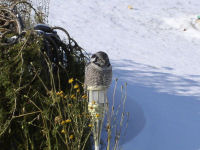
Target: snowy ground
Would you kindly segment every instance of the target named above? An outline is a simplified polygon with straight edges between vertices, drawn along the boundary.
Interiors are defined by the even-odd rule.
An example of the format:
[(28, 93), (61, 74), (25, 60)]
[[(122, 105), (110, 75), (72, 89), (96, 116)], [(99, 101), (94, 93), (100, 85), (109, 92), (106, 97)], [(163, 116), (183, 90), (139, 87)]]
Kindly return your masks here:
[[(127, 109), (130, 113), (130, 119), (127, 137), (123, 141), (123, 150), (200, 150), (200, 144), (200, 58), (200, 31), (194, 29), (191, 25), (192, 20), (200, 14), (200, 1), (196, 0), (151, 0), (147, 1), (143, 0), (86, 0), (88, 1), (80, 0), (51, 0), (49, 22), (52, 25), (60, 26), (66, 28), (74, 39), (85, 49), (90, 53), (102, 50), (108, 53), (114, 70), (114, 77), (120, 78), (120, 83), (128, 82), (128, 90)], [(131, 5), (133, 9), (127, 7)]]

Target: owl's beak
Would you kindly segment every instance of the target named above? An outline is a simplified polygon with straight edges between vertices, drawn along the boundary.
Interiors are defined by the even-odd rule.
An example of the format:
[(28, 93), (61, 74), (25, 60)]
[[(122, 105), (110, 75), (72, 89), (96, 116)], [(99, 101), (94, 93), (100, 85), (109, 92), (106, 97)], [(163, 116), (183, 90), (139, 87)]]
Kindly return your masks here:
[(96, 57), (92, 57), (91, 60), (91, 62), (95, 62), (96, 61)]

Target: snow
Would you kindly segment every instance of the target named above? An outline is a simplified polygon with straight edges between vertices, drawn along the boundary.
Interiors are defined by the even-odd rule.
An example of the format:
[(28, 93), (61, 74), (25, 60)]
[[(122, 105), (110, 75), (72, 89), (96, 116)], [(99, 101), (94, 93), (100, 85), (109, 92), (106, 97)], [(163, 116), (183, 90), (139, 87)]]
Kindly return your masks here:
[[(58, 0), (50, 0), (50, 7), (49, 24), (64, 27), (77, 42), (89, 53), (93, 53), (101, 50), (107, 52), (111, 60), (114, 72), (114, 78), (120, 78), (120, 84), (128, 81), (128, 94), (126, 110), (130, 112), (130, 119), (127, 137), (123, 140), (122, 144), (123, 150), (129, 150), (133, 149), (144, 150), (196, 150), (200, 149), (200, 100), (200, 31), (194, 28), (192, 23), (200, 13), (199, 9), (200, 5), (200, 1), (194, 0), (175, 0), (171, 1), (167, 0), (151, 0), (147, 1), (143, 0), (86, 0)], [(130, 5), (134, 9), (128, 9)]]

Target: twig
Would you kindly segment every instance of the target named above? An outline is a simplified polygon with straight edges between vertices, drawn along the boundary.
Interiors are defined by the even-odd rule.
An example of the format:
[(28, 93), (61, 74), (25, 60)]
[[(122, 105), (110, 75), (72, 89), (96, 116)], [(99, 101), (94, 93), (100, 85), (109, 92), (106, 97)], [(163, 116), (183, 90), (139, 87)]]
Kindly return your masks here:
[(20, 115), (16, 116), (13, 116), (13, 119), (22, 117), (35, 114), (37, 113), (41, 113), (41, 111), (35, 111), (37, 112), (33, 112)]

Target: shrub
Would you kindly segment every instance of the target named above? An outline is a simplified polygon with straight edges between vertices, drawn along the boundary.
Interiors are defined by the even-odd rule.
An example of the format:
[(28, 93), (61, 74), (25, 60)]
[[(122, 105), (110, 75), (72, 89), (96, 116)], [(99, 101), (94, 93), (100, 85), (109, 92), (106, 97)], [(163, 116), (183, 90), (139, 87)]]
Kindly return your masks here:
[[(87, 101), (83, 91), (82, 85), (84, 77), (84, 69), (87, 58), (83, 53), (83, 49), (79, 47), (77, 43), (68, 34), (68, 39), (69, 43), (60, 42), (57, 48), (51, 40), (31, 29), (20, 33), (15, 31), (20, 27), (16, 27), (17, 23), (12, 21), (12, 19), (4, 21), (2, 17), (0, 21), (0, 26), (4, 27), (5, 31), (9, 30), (12, 31), (1, 35), (0, 50), (1, 48), (0, 59), (0, 144), (1, 148), (6, 150), (19, 149), (67, 149), (89, 149), (88, 143), (91, 130), (88, 126), (90, 117), (87, 111)], [(9, 13), (12, 14), (11, 10), (1, 7), (1, 14), (6, 15), (3, 17), (9, 16)], [(16, 35), (20, 38), (14, 42), (5, 44), (10, 38)], [(8, 26), (4, 25), (8, 22)]]

